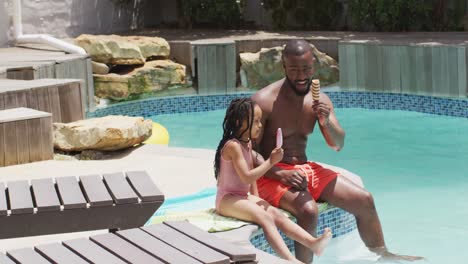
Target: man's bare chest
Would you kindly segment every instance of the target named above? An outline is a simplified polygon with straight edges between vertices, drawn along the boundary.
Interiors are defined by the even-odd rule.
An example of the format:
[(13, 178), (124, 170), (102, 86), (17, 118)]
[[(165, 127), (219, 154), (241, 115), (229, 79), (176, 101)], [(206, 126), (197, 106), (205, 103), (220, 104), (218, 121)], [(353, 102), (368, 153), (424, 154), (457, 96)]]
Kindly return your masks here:
[(284, 136), (293, 135), (303, 135), (305, 136), (313, 132), (317, 118), (315, 113), (310, 109), (305, 109), (305, 107), (297, 109), (291, 108), (285, 108), (274, 111), (269, 115), (268, 130), (274, 131), (276, 129), (280, 127), (282, 128)]

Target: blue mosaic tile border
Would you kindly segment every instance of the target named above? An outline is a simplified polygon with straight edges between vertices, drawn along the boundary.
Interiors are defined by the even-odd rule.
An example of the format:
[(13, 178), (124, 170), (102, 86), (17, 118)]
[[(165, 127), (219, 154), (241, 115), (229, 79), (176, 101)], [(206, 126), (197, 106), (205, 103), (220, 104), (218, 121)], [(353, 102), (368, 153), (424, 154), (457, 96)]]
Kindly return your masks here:
[[(429, 96), (388, 93), (360, 92), (355, 91), (351, 92), (346, 91), (334, 92), (329, 92), (325, 91), (334, 103), (335, 108), (356, 108), (377, 109), (400, 110), (421, 112), (431, 114), (468, 118), (468, 99), (463, 99), (442, 98)], [(235, 93), (237, 94), (197, 96), (167, 97), (163, 98), (154, 98), (130, 102), (121, 103), (91, 112), (86, 113), (88, 118), (105, 116), (110, 115), (119, 115), (140, 116), (149, 117), (154, 115), (193, 112), (201, 112), (222, 109), (226, 108), (229, 102), (234, 98), (250, 96), (253, 93)]]
[[(351, 214), (341, 209), (336, 207), (332, 207), (324, 211), (319, 214), (317, 232), (318, 236), (322, 234), (325, 227), (330, 227), (333, 233), (333, 237), (338, 237), (348, 233), (356, 229), (357, 227), (355, 217)], [(256, 248), (264, 251), (271, 254), (276, 254), (274, 250), (271, 247), (266, 239), (262, 229), (260, 229), (251, 236), (250, 241)], [(285, 233), (280, 232), (287, 245), (291, 252), (294, 252), (294, 241), (283, 234)]]
[(95, 110), (97, 111), (87, 113), (87, 118), (111, 115), (118, 115), (141, 116), (148, 117), (160, 114), (168, 114), (194, 112), (201, 112), (222, 109), (226, 108), (232, 99), (242, 97), (248, 97), (252, 95), (252, 93), (235, 93), (237, 94), (217, 95), (195, 96), (167, 97), (163, 98), (154, 98), (130, 102), (120, 103), (101, 109)]
[(445, 98), (429, 96), (392, 93), (360, 92), (327, 92), (334, 105), (335, 108), (356, 108), (377, 109), (398, 110), (413, 111), (431, 114), (468, 118), (468, 99), (461, 99)]
[[(263, 229), (259, 228), (250, 238), (250, 243), (256, 248), (263, 251), (273, 255), (278, 256), (266, 239), (265, 235), (264, 234)], [(295, 253), (294, 240), (288, 238), (281, 230), (280, 233), (282, 237), (290, 251), (294, 254)]]

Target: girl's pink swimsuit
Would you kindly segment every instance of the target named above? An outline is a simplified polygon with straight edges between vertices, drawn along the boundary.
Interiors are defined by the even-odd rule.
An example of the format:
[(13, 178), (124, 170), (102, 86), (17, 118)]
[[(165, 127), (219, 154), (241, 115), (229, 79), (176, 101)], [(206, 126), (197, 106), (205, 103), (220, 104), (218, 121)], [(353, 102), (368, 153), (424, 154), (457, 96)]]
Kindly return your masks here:
[[(248, 193), (250, 189), (250, 184), (243, 183), (235, 170), (235, 169), (231, 161), (224, 159), (222, 155), (224, 148), (221, 150), (220, 165), (220, 169), (218, 179), (217, 189), (216, 204), (216, 209), (218, 212), (220, 202), (224, 195), (229, 194), (235, 195), (247, 198)], [(252, 150), (251, 142), (249, 142), (246, 148), (242, 147), (243, 156), (247, 162), (249, 170), (253, 169)], [(232, 139), (226, 142), (225, 146), (231, 141), (240, 142), (236, 139)]]

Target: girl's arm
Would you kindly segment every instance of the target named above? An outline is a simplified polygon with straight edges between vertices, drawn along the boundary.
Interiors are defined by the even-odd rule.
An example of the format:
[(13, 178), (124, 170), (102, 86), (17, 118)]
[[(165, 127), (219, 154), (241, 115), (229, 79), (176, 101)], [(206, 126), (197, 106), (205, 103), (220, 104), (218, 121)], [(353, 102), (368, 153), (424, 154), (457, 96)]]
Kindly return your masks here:
[(265, 160), (264, 158), (261, 154), (256, 151), (252, 149), (253, 166), (256, 167), (260, 166), (261, 164), (265, 162)]
[(253, 195), (258, 196), (259, 198), (259, 195), (257, 185), (255, 180), (250, 186), (250, 194)]
[[(265, 162), (265, 160), (262, 155), (256, 152), (256, 151), (252, 149), (253, 167), (257, 167), (261, 164)], [(259, 196), (257, 185), (255, 180), (250, 186), (250, 194), (253, 195), (260, 197)]]
[(283, 149), (274, 149), (272, 152), (271, 157), (266, 160), (257, 167), (253, 169), (249, 169), (247, 162), (244, 157), (242, 152), (242, 148), (239, 142), (231, 141), (226, 144), (223, 152), (221, 155), (225, 154), (225, 156), (227, 159), (232, 161), (234, 167), (242, 182), (249, 184), (251, 184), (266, 173), (275, 164), (281, 160), (283, 156)]

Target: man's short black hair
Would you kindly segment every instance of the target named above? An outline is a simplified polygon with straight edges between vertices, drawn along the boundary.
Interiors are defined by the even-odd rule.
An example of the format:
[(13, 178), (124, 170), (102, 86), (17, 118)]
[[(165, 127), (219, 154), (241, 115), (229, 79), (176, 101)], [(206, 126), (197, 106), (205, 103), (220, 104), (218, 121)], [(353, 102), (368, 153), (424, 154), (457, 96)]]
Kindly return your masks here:
[(282, 55), (283, 58), (290, 56), (290, 55), (295, 56), (300, 56), (308, 52), (312, 52), (312, 49), (310, 43), (302, 39), (293, 39), (288, 41), (283, 50)]

